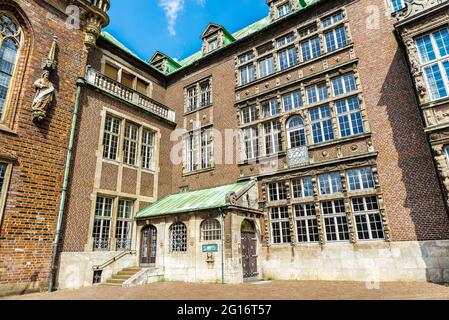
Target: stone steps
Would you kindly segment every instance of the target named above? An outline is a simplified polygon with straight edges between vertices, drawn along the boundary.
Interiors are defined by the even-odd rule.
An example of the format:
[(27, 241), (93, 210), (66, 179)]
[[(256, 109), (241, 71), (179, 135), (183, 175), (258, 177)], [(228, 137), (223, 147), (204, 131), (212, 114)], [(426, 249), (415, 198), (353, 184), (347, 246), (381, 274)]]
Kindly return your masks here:
[(107, 285), (118, 286), (122, 286), (125, 282), (141, 270), (139, 267), (133, 267), (131, 268), (126, 268), (114, 275), (104, 283)]

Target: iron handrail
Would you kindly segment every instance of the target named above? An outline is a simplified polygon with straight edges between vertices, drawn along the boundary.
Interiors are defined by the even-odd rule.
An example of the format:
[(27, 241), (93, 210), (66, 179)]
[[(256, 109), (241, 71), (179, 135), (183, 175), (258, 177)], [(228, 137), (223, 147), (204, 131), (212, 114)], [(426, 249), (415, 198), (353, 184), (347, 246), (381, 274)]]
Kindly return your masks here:
[(131, 250), (129, 251), (124, 251), (122, 252), (118, 255), (112, 258), (104, 263), (100, 265), (93, 266), (92, 268), (94, 271), (99, 270), (101, 270), (114, 263), (119, 260), (125, 256), (129, 254), (136, 254), (136, 252), (135, 250)]

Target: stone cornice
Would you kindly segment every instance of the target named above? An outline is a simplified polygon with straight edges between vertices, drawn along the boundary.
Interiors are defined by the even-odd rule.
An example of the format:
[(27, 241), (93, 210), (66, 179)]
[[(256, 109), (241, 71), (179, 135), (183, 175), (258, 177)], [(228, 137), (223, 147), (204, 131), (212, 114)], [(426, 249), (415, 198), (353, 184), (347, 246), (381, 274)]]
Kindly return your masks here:
[(405, 6), (402, 10), (393, 13), (393, 16), (398, 20), (397, 27), (420, 18), (432, 12), (440, 9), (449, 6), (449, 2), (446, 0), (404, 0)]

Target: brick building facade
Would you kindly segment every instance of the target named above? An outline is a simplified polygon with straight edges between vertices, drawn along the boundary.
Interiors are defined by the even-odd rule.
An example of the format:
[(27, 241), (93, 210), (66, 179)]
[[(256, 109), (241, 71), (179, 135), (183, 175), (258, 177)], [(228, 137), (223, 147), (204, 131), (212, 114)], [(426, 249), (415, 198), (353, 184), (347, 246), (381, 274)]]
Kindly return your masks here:
[(82, 14), (98, 21), (99, 25), (81, 20), (82, 28), (68, 28), (66, 11), (69, 1), (31, 1), (25, 0), (11, 1), (0, 1), (2, 54), (0, 127), (0, 294), (19, 293), (46, 288), (50, 280), (53, 246), (56, 231), (59, 207), (75, 100), (76, 81), (84, 72), (87, 61), (87, 51), (84, 46), (95, 40), (95, 31), (87, 31), (87, 27), (100, 27), (108, 21), (105, 12), (109, 7), (109, 1), (79, 1), (75, 3)]
[[(266, 279), (388, 281), (407, 280), (444, 282), (449, 280), (449, 220), (445, 198), (447, 167), (444, 136), (445, 96), (433, 99), (427, 91), (440, 94), (449, 89), (449, 72), (446, 66), (449, 43), (446, 1), (430, 1), (423, 7), (411, 1), (361, 0), (267, 0), (268, 16), (232, 34), (222, 25), (211, 22), (200, 36), (204, 44), (198, 52), (178, 62), (159, 51), (147, 62), (139, 58), (110, 34), (103, 32), (86, 59), (86, 73), (73, 69), (73, 82), (80, 74), (77, 122), (75, 129), (73, 156), (69, 163), (71, 179), (64, 210), (62, 245), (58, 255), (58, 288), (76, 288), (102, 282), (129, 286), (164, 279), (190, 281), (223, 281), (235, 284), (253, 278)], [(414, 43), (423, 32), (429, 33), (438, 55), (416, 66)], [(433, 88), (428, 76), (422, 78), (428, 64), (439, 66), (443, 86)], [(15, 165), (13, 167), (3, 221), (12, 213)], [(65, 153), (58, 148), (60, 169), (56, 189), (61, 187)], [(66, 147), (71, 116), (69, 112), (61, 122)], [(56, 218), (59, 203), (55, 192), (55, 206), (45, 208)], [(2, 151), (1, 158), (13, 160), (9, 150)], [(424, 131), (418, 104), (427, 121)], [(12, 238), (9, 250), (17, 250), (16, 240)]]

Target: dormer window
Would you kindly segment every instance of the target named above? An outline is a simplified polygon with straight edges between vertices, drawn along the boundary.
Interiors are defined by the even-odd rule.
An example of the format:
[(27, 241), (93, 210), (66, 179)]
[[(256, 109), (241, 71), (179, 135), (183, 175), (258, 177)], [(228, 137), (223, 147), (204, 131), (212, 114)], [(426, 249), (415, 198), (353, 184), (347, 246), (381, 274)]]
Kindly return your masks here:
[(277, 7), (278, 17), (279, 18), (283, 17), (287, 15), (292, 12), (292, 7), (290, 3), (291, 2), (288, 2), (284, 4)]
[(217, 50), (219, 45), (218, 43), (218, 39), (214, 39), (209, 42), (209, 49), (208, 51), (209, 53), (216, 50), (216, 48)]

